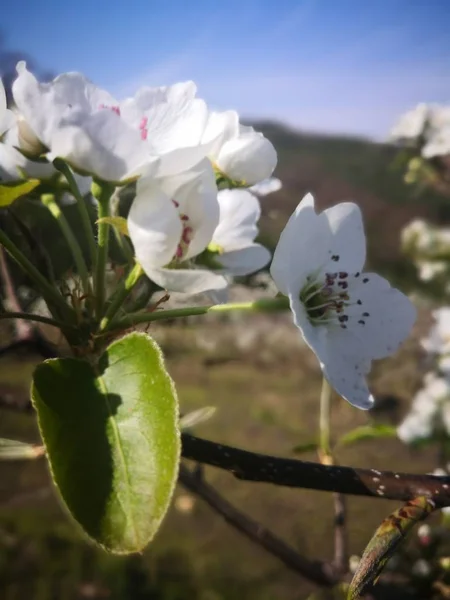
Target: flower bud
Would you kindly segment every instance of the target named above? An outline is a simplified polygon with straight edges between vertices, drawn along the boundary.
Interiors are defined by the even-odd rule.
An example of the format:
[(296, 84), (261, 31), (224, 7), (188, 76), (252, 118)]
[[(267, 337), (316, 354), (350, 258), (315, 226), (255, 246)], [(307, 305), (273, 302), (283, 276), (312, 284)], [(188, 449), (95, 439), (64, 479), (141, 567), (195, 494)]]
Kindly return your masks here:
[(46, 152), (48, 150), (37, 137), (31, 128), (22, 116), (17, 117), (19, 148), (29, 155), (37, 157)]

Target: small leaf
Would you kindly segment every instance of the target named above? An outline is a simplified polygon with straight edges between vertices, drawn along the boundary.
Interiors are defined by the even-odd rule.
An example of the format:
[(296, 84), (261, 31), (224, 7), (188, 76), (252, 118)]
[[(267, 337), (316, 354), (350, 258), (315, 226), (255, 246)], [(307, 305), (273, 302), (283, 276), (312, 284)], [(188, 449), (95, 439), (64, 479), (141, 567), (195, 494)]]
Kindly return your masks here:
[(129, 237), (129, 233), (128, 228), (127, 221), (125, 218), (118, 216), (113, 216), (111, 217), (103, 217), (97, 220), (97, 223), (105, 223), (116, 228), (122, 235)]
[(302, 444), (296, 445), (296, 446), (292, 448), (292, 452), (296, 454), (300, 454), (317, 450), (319, 446), (319, 443), (315, 441), (310, 441), (312, 442), (307, 442)]
[(17, 199), (29, 193), (39, 185), (40, 181), (36, 179), (31, 179), (23, 181), (22, 180), (0, 184), (0, 207), (5, 207), (9, 205)]
[(177, 478), (180, 452), (177, 397), (173, 384), (165, 368), (159, 346), (148, 336), (141, 333), (133, 333), (109, 345), (95, 369), (88, 362), (72, 358), (47, 360), (35, 369), (32, 388), (32, 398), (55, 484), (67, 508), (88, 535), (100, 545), (111, 552), (122, 554), (141, 551), (154, 536), (167, 510)]
[(0, 460), (27, 460), (39, 458), (44, 454), (44, 450), (43, 446), (38, 446), (25, 443), (14, 440), (0, 438)]
[(390, 438), (397, 437), (397, 429), (393, 426), (382, 424), (370, 425), (358, 427), (343, 435), (338, 442), (339, 445), (346, 445), (361, 441), (382, 438)]
[(349, 589), (348, 600), (356, 600), (362, 597), (368, 588), (379, 576), (384, 567), (402, 541), (416, 524), (427, 517), (433, 510), (434, 506), (426, 497), (419, 497), (409, 502), (386, 518), (377, 530), (367, 546), (359, 563)]
[(210, 419), (216, 411), (216, 407), (212, 406), (209, 406), (190, 412), (183, 416), (180, 420), (180, 428), (183, 430), (191, 428)]

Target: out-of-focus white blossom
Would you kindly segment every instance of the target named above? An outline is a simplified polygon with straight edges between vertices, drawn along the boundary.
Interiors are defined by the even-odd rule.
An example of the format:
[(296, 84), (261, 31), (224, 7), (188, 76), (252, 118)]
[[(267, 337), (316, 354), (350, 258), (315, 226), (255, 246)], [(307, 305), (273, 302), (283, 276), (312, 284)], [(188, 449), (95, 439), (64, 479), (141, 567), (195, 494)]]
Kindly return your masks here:
[(411, 409), (397, 430), (398, 435), (401, 440), (406, 443), (412, 443), (420, 441), (433, 439), (439, 433), (444, 432), (450, 436), (450, 382), (448, 378), (434, 374), (436, 373), (429, 373), (424, 380), (424, 386), (415, 396), (412, 403)]
[(450, 154), (450, 124), (436, 132), (429, 140), (425, 145), (422, 150), (422, 154), (424, 158), (432, 158), (438, 156), (445, 156)]

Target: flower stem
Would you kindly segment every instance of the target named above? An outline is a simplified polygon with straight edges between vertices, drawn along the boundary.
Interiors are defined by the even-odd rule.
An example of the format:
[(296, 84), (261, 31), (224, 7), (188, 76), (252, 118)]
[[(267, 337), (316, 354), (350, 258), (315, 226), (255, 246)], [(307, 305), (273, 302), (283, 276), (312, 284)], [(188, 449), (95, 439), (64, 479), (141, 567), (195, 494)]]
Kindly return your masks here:
[(123, 318), (112, 322), (103, 330), (107, 331), (121, 329), (125, 329), (139, 324), (162, 320), (201, 315), (211, 313), (223, 313), (235, 311), (256, 312), (264, 312), (284, 310), (289, 307), (289, 303), (288, 299), (284, 297), (269, 299), (263, 299), (252, 302), (240, 303), (220, 304), (209, 306), (198, 306), (152, 312), (136, 313), (130, 314)]
[(330, 464), (331, 456), (330, 430), (331, 430), (330, 424), (331, 418), (331, 403), (332, 389), (325, 377), (323, 377), (321, 394), (320, 399), (319, 433), (319, 448), (321, 456), (321, 462), (324, 464)]
[(75, 313), (68, 305), (58, 290), (54, 287), (43, 277), (39, 271), (9, 238), (4, 232), (0, 230), (0, 243), (30, 278), (38, 288), (52, 313), (54, 312), (70, 322), (74, 322)]
[(82, 282), (84, 294), (89, 297), (92, 296), (92, 290), (88, 270), (79, 244), (64, 214), (58, 205), (53, 194), (43, 194), (41, 197), (41, 201), (49, 210), (58, 223), (72, 254), (77, 270)]
[(145, 274), (140, 264), (136, 263), (123, 284), (112, 297), (106, 312), (100, 324), (100, 331), (107, 329), (108, 325), (121, 307), (128, 296), (143, 274)]
[(99, 205), (98, 214), (99, 221), (98, 224), (98, 250), (95, 268), (95, 285), (96, 315), (99, 320), (103, 314), (105, 299), (105, 278), (108, 255), (109, 239), (109, 224), (102, 220), (110, 215), (110, 199), (115, 189), (113, 185), (109, 183), (101, 181), (94, 181), (91, 188), (93, 196), (97, 199)]
[(78, 186), (71, 170), (67, 163), (61, 159), (59, 157), (53, 161), (55, 168), (61, 172), (64, 176), (76, 201), (82, 225), (88, 244), (92, 266), (95, 264), (96, 254), (96, 246), (93, 226), (88, 212), (86, 202), (79, 190)]
[(60, 321), (54, 320), (54, 319), (31, 313), (13, 312), (2, 312), (0, 315), (0, 320), (5, 319), (19, 319), (29, 321), (37, 322), (49, 325), (60, 329), (64, 329), (67, 325)]

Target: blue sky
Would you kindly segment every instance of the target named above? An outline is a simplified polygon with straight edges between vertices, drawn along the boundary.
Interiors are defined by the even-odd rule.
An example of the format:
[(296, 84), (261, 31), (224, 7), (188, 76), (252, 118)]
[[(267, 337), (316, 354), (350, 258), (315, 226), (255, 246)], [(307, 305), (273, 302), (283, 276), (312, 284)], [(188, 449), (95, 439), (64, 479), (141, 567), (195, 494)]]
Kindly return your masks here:
[(223, 2), (196, 0), (79, 0), (74, 2), (51, 0), (16, 0), (7, 2), (2, 10), (1, 25), (8, 47), (27, 52), (44, 68), (56, 73), (77, 69), (119, 97), (130, 95), (141, 85), (162, 85), (191, 78), (198, 84), (199, 94), (216, 109), (236, 108), (245, 117), (272, 118), (302, 129), (363, 135), (383, 139), (400, 113), (420, 101), (450, 103), (450, 0), (230, 0)]

